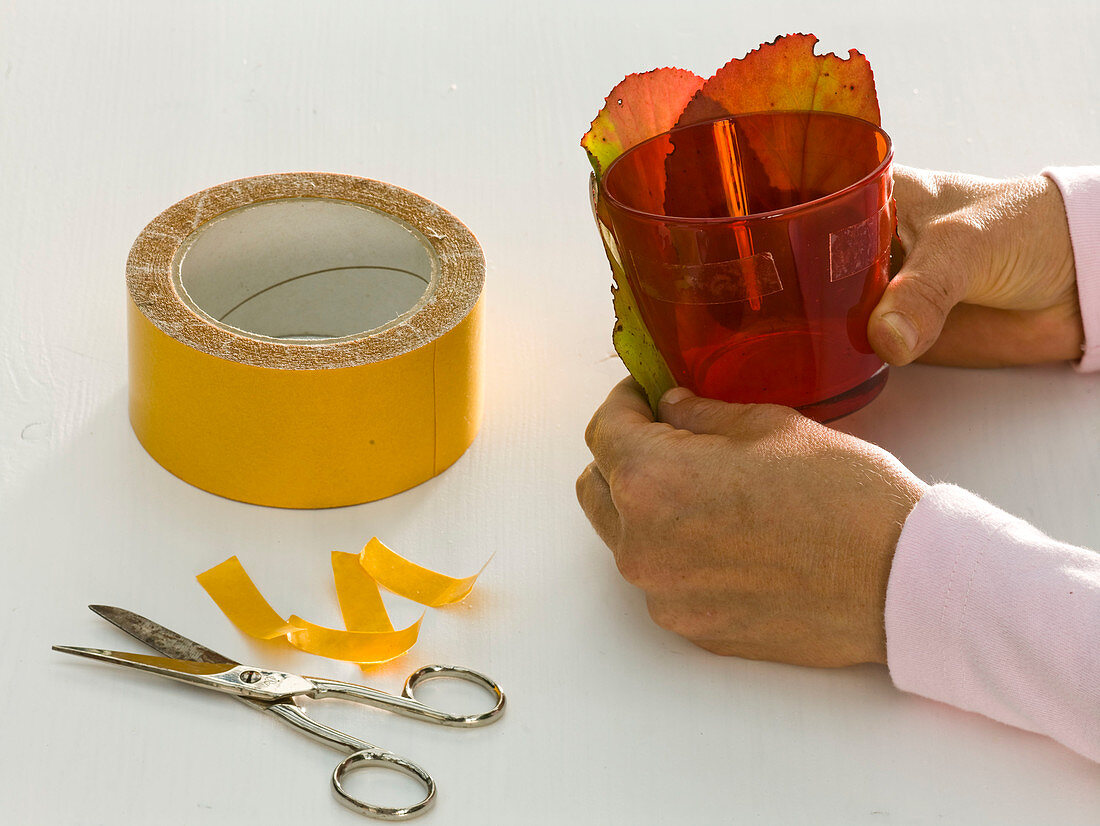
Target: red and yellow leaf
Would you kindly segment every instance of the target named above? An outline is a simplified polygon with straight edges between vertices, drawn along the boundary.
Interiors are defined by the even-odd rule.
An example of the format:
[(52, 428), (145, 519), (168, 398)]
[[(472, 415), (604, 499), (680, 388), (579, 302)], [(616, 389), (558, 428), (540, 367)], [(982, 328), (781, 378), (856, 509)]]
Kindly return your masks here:
[(688, 102), (704, 83), (704, 79), (691, 72), (674, 68), (660, 68), (645, 73), (629, 75), (612, 90), (581, 142), (588, 155), (598, 180), (613, 160), (636, 144), (669, 130), (674, 126)]
[(854, 116), (880, 126), (880, 113), (872, 70), (865, 56), (854, 49), (849, 50), (849, 58), (841, 58), (834, 54), (814, 55), (814, 49), (819, 39), (811, 34), (791, 34), (762, 45), (743, 58), (731, 60), (706, 81), (683, 110), (676, 123), (681, 126), (723, 116), (777, 110), (820, 111)]

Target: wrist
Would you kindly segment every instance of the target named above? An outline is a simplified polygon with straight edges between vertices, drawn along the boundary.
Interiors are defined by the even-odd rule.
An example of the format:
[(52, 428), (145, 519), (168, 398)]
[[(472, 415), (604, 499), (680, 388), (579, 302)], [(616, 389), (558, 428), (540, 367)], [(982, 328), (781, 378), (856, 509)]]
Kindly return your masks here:
[(1080, 330), (1079, 349), (1068, 358), (1081, 359), (1077, 369), (1084, 371), (1100, 370), (1100, 234), (1097, 230), (1100, 226), (1100, 166), (1086, 167), (1053, 167), (1045, 169), (1042, 174), (1051, 188), (1055, 190), (1062, 210), (1061, 219), (1065, 224), (1074, 265), (1075, 299), (1078, 311), (1075, 321)]
[(878, 541), (871, 578), (866, 584), (869, 602), (868, 620), (866, 628), (868, 647), (867, 661), (885, 665), (887, 661), (887, 643), (885, 625), (886, 598), (888, 585), (898, 544), (905, 524), (917, 504), (930, 487), (899, 464), (900, 473), (896, 473), (891, 480), (891, 488), (881, 497), (879, 506), (881, 531)]

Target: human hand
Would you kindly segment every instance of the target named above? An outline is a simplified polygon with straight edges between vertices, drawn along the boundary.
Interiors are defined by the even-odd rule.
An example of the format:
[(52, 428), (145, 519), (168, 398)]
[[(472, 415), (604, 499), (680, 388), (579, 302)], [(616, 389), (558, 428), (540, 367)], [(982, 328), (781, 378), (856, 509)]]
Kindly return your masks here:
[(975, 367), (991, 367), (1081, 358), (1084, 336), (1077, 295), (1073, 253), (1062, 199), (1056, 184), (1044, 176), (1002, 180), (894, 166), (894, 182), (899, 236), (907, 257), (870, 317), (867, 335), (877, 354), (890, 364), (901, 365), (917, 359), (931, 363)]
[(927, 487), (884, 450), (816, 423), (789, 408), (770, 405), (735, 405), (697, 397), (679, 387), (662, 398), (656, 423), (640, 387), (630, 378), (616, 386), (590, 422), (585, 437), (595, 459), (577, 479), (577, 496), (592, 525), (613, 553), (622, 576), (645, 592), (650, 614), (656, 623), (715, 653), (817, 666), (841, 666), (865, 661), (885, 662), (884, 606), (887, 581), (901, 525)]

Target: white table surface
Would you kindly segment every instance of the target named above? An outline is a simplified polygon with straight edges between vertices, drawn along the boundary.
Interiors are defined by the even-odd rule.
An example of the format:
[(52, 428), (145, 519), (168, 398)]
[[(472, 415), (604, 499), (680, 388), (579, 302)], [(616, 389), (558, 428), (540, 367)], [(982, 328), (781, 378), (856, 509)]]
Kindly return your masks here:
[[(442, 659), (491, 672), (507, 690), (512, 706), (502, 724), (475, 731), (446, 730), (356, 709), (327, 710), (326, 717), (425, 765), (441, 785), (431, 823), (1100, 824), (1100, 767), (1047, 739), (897, 691), (881, 666), (818, 670), (715, 657), (650, 624), (641, 595), (623, 582), (574, 500), (573, 480), (588, 460), (581, 433), (593, 409), (625, 370), (611, 354), (609, 272), (587, 206), (587, 161), (577, 142), (613, 84), (628, 72), (674, 64), (705, 74), (780, 32), (815, 31), (825, 50), (862, 49), (874, 66), (884, 119), (902, 163), (1004, 176), (1099, 160), (1097, 3), (549, 2), (545, 3), (6, 2), (0, 16), (0, 478), (1, 800), (6, 824), (363, 823), (332, 800), (326, 777), (338, 756), (262, 715), (191, 688), (50, 653), (51, 642), (129, 648), (128, 639), (84, 608), (93, 601), (130, 607), (231, 655), (301, 672), (361, 680), (358, 669), (245, 638), (227, 622), (192, 577), (237, 553), (275, 606), (338, 625), (328, 552), (357, 550), (373, 534), (420, 562), (459, 576), (496, 554), (472, 597), (458, 607), (430, 612), (414, 651), (371, 674), (373, 684), (394, 691), (412, 666)], [(326, 511), (275, 510), (228, 501), (192, 488), (164, 471), (140, 447), (127, 424), (124, 257), (145, 222), (183, 196), (234, 177), (293, 170), (335, 171), (394, 182), (444, 205), (474, 230), (487, 253), (487, 418), (473, 449), (441, 477), (385, 501)], [(879, 400), (839, 426), (885, 446), (923, 478), (957, 482), (1065, 540), (1100, 549), (1100, 379), (1053, 367), (985, 372), (916, 367), (895, 371)], [(411, 619), (413, 607), (393, 599), (395, 621)]]

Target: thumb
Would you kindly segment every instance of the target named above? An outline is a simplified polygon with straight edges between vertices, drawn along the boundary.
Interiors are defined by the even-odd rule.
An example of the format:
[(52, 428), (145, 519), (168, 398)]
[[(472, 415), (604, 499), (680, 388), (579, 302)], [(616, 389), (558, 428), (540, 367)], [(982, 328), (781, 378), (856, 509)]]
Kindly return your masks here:
[(890, 282), (878, 304), (872, 312), (868, 324), (868, 339), (875, 352), (886, 362), (893, 365), (905, 365), (923, 355), (937, 340), (950, 310), (965, 297), (971, 279), (963, 261), (947, 254), (926, 252), (919, 240), (899, 272)]
[(676, 387), (666, 392), (661, 398), (658, 408), (658, 419), (677, 428), (699, 434), (716, 434), (733, 435), (744, 430), (743, 418), (750, 405), (728, 403), (697, 396), (685, 387)]

